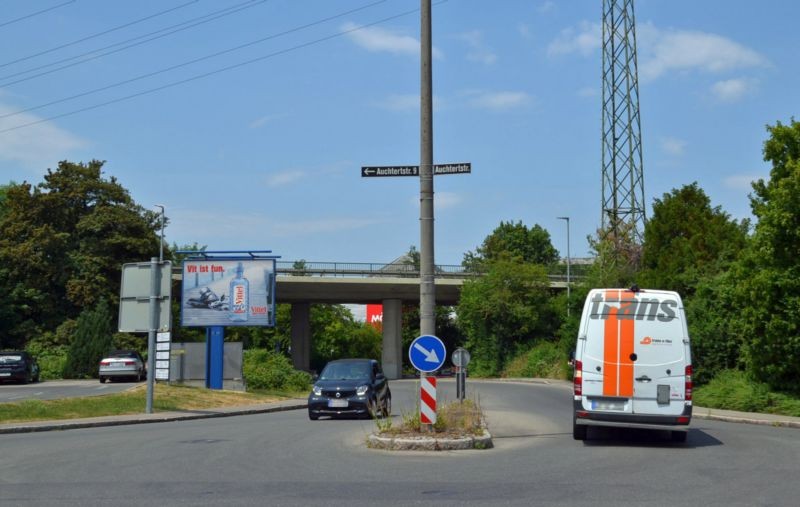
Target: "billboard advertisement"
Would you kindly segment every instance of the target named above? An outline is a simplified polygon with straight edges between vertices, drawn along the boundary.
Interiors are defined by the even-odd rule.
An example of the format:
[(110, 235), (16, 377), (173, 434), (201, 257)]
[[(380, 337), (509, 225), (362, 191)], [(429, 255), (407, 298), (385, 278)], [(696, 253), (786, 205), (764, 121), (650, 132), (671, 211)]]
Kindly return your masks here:
[(383, 304), (366, 304), (366, 322), (371, 325), (378, 330), (382, 330), (383, 308)]
[(275, 259), (251, 259), (186, 259), (183, 264), (183, 279), (181, 306), (181, 325), (186, 326), (274, 326), (275, 312)]

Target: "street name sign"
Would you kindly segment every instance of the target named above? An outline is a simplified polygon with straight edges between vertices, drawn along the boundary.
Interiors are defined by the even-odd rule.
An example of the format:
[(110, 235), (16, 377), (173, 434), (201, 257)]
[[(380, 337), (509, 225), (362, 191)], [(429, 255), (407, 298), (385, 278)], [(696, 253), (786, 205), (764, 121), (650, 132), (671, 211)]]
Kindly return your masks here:
[[(402, 166), (361, 166), (361, 177), (384, 177), (407, 176), (419, 176), (420, 173), (419, 166), (411, 165), (406, 165)], [(448, 164), (438, 164), (434, 165), (434, 175), (463, 174), (467, 174), (471, 173), (471, 163), (452, 163)]]
[(444, 344), (438, 337), (431, 335), (423, 335), (416, 338), (411, 344), (409, 348), (409, 358), (413, 367), (422, 372), (432, 372), (441, 368), (446, 358), (446, 350)]

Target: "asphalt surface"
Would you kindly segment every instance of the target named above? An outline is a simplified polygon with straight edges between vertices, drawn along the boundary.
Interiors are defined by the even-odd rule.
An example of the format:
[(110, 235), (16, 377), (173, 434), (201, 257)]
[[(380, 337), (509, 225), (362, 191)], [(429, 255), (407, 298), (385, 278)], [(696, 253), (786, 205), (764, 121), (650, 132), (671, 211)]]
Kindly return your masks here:
[[(76, 419), (27, 422), (0, 424), (0, 434), (66, 430), (70, 429), (179, 421), (223, 417), (307, 409), (306, 398), (286, 400), (275, 402), (234, 407), (194, 410), (134, 414)], [(695, 405), (693, 411), (693, 418), (730, 422), (794, 428), (800, 429), (800, 417), (744, 412), (706, 408)], [(554, 380), (532, 379), (503, 379), (496, 382), (557, 384), (565, 382)]]

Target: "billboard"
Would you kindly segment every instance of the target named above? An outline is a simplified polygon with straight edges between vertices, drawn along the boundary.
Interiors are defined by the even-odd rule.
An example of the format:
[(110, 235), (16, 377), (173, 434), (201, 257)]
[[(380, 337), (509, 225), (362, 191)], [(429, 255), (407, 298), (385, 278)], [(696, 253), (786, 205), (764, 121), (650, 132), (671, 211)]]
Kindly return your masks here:
[(366, 322), (374, 327), (379, 330), (382, 330), (383, 308), (383, 304), (366, 304)]
[(186, 326), (274, 326), (275, 316), (275, 259), (188, 259), (184, 261), (183, 266), (181, 309), (181, 325)]

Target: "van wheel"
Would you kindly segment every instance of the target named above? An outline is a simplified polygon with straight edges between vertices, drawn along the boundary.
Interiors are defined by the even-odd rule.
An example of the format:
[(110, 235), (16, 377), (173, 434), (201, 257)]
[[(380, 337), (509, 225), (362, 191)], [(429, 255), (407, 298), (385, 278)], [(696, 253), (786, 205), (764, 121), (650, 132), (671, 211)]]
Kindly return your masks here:
[(680, 431), (672, 431), (671, 434), (671, 441), (677, 443), (685, 443), (687, 440), (688, 432)]
[(578, 425), (574, 416), (573, 421), (573, 436), (574, 440), (586, 440), (588, 427), (584, 425)]

